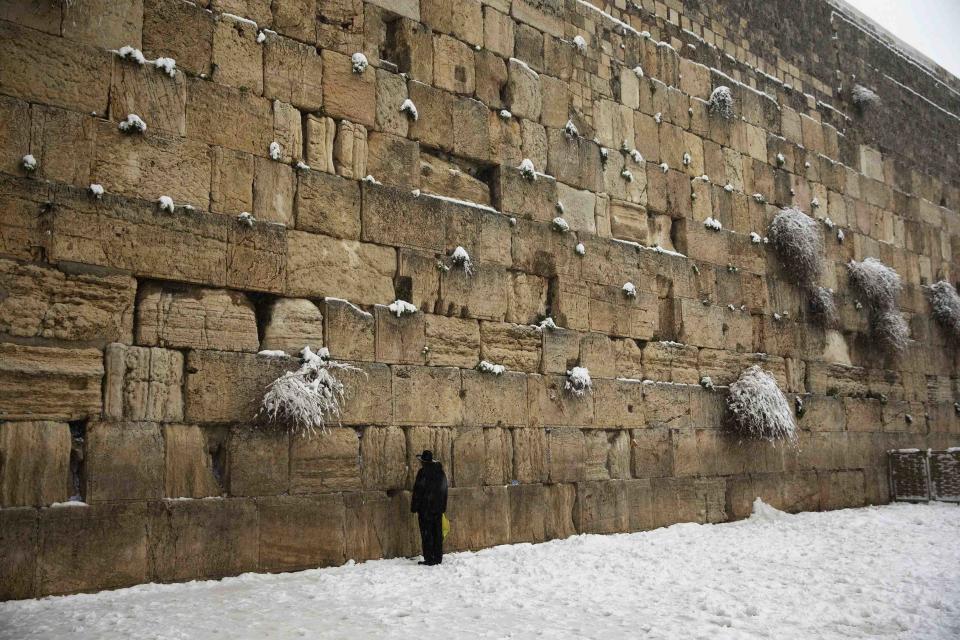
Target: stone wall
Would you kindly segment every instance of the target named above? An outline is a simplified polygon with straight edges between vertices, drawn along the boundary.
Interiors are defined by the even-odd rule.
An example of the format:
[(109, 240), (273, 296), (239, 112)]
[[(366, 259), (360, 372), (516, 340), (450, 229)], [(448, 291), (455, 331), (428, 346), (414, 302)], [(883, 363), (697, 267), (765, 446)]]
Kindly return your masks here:
[[(408, 512), (416, 451), (433, 448), (451, 478), (449, 550), (745, 517), (755, 496), (787, 511), (830, 509), (887, 502), (886, 449), (960, 445), (956, 351), (932, 319), (922, 284), (956, 279), (960, 253), (957, 80), (888, 47), (827, 3), (764, 3), (594, 2), (571, 0), (74, 0), (24, 0), (0, 6), (0, 597), (18, 598), (263, 571), (282, 571), (418, 553), (415, 524)], [(344, 376), (350, 394), (341, 425), (306, 440), (257, 427), (253, 419), (266, 384), (300, 363), (294, 356), (306, 344), (360, 369)], [(824, 219), (825, 284), (836, 291), (841, 327), (827, 331), (812, 321), (805, 299), (766, 244), (751, 241), (786, 204)], [(773, 373), (785, 392), (804, 401), (797, 448), (741, 440), (724, 430), (724, 386), (756, 362)], [(899, 301), (915, 340), (899, 359), (877, 352), (847, 278), (846, 261), (872, 256), (897, 269), (906, 284)], [(577, 364), (591, 370), (593, 392), (578, 400), (563, 391), (566, 370)], [(711, 116), (706, 100), (722, 84), (734, 93), (736, 118)], [(877, 93), (878, 104), (855, 105), (850, 88), (860, 82)], [(118, 126), (130, 113), (142, 117), (147, 131), (123, 133)], [(384, 306), (400, 298), (420, 311), (398, 318)], [(449, 257), (459, 245), (472, 257), (470, 274)], [(508, 368), (500, 377), (474, 369), (482, 359)], [(119, 53), (124, 45), (142, 50), (146, 64)], [(370, 66), (355, 73), (352, 55), (363, 52)], [(538, 172), (532, 181), (517, 167), (527, 158)], [(152, 63), (162, 56), (177, 60), (170, 73)], [(550, 316), (557, 329), (536, 326)]]

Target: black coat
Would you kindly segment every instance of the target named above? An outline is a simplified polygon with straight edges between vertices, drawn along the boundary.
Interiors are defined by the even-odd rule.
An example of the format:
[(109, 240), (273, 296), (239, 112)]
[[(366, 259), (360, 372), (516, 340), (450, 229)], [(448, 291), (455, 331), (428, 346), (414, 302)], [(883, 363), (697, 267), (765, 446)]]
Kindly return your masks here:
[(442, 465), (438, 462), (432, 462), (423, 465), (417, 474), (413, 490), (411, 505), (411, 512), (436, 516), (445, 512), (447, 504), (448, 484)]

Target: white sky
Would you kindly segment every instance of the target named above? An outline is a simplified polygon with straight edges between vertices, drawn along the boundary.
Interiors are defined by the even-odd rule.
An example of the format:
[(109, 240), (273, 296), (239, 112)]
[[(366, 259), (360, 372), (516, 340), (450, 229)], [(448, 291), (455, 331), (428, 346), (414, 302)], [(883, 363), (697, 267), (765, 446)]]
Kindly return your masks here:
[(960, 77), (960, 0), (845, 0), (850, 4), (892, 33), (948, 70), (956, 76)]

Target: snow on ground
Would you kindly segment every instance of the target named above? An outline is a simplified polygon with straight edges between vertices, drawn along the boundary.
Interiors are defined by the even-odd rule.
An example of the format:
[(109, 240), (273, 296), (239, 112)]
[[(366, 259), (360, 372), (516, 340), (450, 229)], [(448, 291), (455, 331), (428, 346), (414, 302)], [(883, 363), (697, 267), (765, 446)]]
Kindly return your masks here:
[(404, 558), (280, 575), (249, 574), (224, 580), (172, 585), (149, 585), (95, 594), (0, 603), (0, 636), (7, 638), (131, 639), (358, 638), (711, 638), (921, 638), (925, 640), (960, 637), (960, 506), (943, 504), (890, 506), (788, 516), (761, 503), (750, 520), (720, 525), (681, 524), (651, 532), (610, 536), (583, 536), (537, 545), (521, 544), (447, 556), (442, 566), (426, 568)]

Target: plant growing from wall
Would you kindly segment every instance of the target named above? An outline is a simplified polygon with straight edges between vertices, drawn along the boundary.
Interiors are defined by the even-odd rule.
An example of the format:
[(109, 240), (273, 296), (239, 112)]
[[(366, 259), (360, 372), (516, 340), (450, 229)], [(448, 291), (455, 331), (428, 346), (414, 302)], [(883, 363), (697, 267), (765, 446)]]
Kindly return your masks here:
[(925, 288), (932, 308), (932, 315), (954, 341), (960, 341), (960, 297), (953, 285), (943, 279)]
[(861, 262), (853, 261), (848, 262), (849, 277), (852, 284), (859, 293), (868, 310), (871, 333), (882, 348), (888, 352), (897, 353), (905, 349), (909, 341), (909, 329), (898, 308), (897, 297), (902, 287), (901, 279), (896, 271), (874, 258), (867, 258)]
[(267, 390), (262, 400), (258, 416), (267, 423), (285, 428), (291, 434), (305, 436), (324, 430), (330, 422), (339, 422), (345, 398), (345, 386), (336, 374), (342, 371), (360, 371), (356, 367), (330, 360), (328, 350), (324, 348), (315, 353), (307, 346), (301, 351), (302, 365), (297, 371), (288, 371), (268, 385)]
[(711, 113), (719, 116), (725, 119), (731, 119), (734, 115), (734, 101), (730, 89), (725, 86), (718, 86), (712, 92), (708, 102), (708, 106)]
[(783, 441), (795, 443), (797, 439), (797, 428), (789, 402), (778, 386), (774, 377), (758, 365), (753, 365), (742, 372), (737, 380), (730, 385), (727, 400), (730, 426), (743, 437), (774, 442)]
[(586, 367), (577, 366), (567, 371), (567, 379), (565, 383), (564, 390), (568, 393), (576, 398), (580, 398), (592, 392), (592, 380), (589, 371)]

